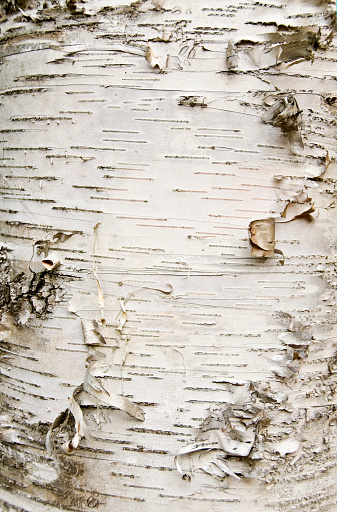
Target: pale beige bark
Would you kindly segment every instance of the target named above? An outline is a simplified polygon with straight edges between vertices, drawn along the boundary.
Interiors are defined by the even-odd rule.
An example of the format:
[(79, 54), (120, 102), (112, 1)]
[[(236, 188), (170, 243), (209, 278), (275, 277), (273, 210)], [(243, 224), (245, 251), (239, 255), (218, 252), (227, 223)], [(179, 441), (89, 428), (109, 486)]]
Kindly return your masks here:
[[(100, 0), (92, 3), (39, 7), (32, 3), (3, 18), (1, 36), (1, 139), (2, 155), (1, 372), (1, 510), (169, 510), (332, 511), (336, 509), (335, 330), (335, 200), (336, 66), (335, 14), (333, 2), (291, 1), (260, 2), (173, 0), (117, 4)], [(47, 454), (46, 435), (59, 414), (69, 408), (77, 419), (49, 433), (55, 442), (54, 453)], [(75, 397), (82, 406), (68, 400), (79, 386), (85, 386)], [(275, 223), (252, 223), (274, 217)], [(281, 119), (275, 113), (275, 101), (282, 112)], [(282, 118), (290, 104), (292, 117)]]

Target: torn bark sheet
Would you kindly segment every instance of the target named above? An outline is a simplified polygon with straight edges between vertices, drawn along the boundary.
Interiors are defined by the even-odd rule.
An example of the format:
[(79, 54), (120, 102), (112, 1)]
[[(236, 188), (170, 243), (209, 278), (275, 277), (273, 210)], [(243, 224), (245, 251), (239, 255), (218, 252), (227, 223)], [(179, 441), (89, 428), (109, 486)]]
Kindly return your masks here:
[[(285, 132), (287, 132), (300, 129), (302, 121), (301, 116), (302, 111), (299, 108), (296, 100), (293, 95), (283, 95), (279, 97), (281, 95), (270, 95), (263, 101), (270, 106), (269, 110), (262, 116), (263, 121), (268, 124), (272, 124), (274, 126), (279, 127)], [(276, 100), (273, 102), (269, 101), (272, 99)]]

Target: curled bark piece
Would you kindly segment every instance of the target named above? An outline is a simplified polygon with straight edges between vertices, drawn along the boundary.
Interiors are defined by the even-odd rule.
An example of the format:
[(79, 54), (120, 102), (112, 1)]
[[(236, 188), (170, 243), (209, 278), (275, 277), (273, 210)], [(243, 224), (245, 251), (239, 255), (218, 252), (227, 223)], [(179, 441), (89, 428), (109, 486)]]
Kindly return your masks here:
[(229, 475), (239, 480), (241, 479), (238, 475), (231, 470), (222, 460), (217, 458), (215, 462), (212, 463), (214, 464), (221, 469), (224, 473)]
[(38, 23), (42, 22), (42, 19), (40, 17), (36, 16), (30, 12), (30, 13), (27, 12), (22, 9), (23, 8), (18, 7), (18, 9), (24, 17), (28, 20), (30, 20), (36, 23)]
[(47, 433), (46, 440), (47, 455), (53, 459), (55, 464), (58, 465), (59, 461), (53, 436), (53, 432), (56, 428), (65, 426), (68, 420), (69, 414), (69, 409), (61, 412), (54, 421), (49, 429)]
[(320, 174), (311, 178), (308, 179), (311, 179), (313, 181), (322, 181), (322, 178), (326, 172), (328, 168), (335, 160), (335, 158), (334, 157), (330, 157), (328, 150), (327, 149), (326, 154), (322, 159), (323, 165), (324, 163), (324, 168)]
[(315, 212), (315, 208), (313, 204), (309, 203), (297, 203), (289, 202), (281, 214), (281, 219), (277, 220), (278, 223), (290, 222), (296, 219), (302, 218), (306, 218), (311, 221), (313, 218), (311, 214)]
[(121, 334), (122, 334), (123, 327), (127, 320), (127, 312), (126, 312), (124, 299), (121, 299), (120, 301), (121, 309), (116, 318), (115, 327), (117, 331)]
[(131, 416), (141, 421), (144, 421), (145, 417), (144, 413), (140, 407), (135, 404), (130, 400), (122, 396), (107, 391), (102, 385), (98, 378), (94, 376), (90, 373), (90, 365), (86, 374), (83, 386), (83, 390), (95, 398), (99, 405), (111, 406), (124, 411)]
[(299, 108), (296, 100), (293, 95), (289, 94), (290, 95), (283, 95), (277, 99), (277, 95), (274, 103), (264, 115), (263, 113), (262, 119), (265, 123), (274, 125), (272, 126), (280, 127), (283, 131), (287, 132), (299, 129), (301, 126), (301, 114), (302, 112)]
[(188, 445), (180, 449), (176, 454), (174, 458), (175, 465), (178, 472), (184, 480), (191, 481), (191, 476), (186, 473), (183, 470), (180, 463), (180, 456), (190, 454), (198, 451), (209, 450), (217, 449), (218, 448), (217, 444), (213, 442), (214, 443), (201, 443)]
[(102, 321), (104, 318), (104, 297), (100, 283), (96, 270), (94, 268), (94, 275), (96, 279), (97, 283), (98, 291), (98, 297), (97, 297), (99, 309), (100, 309), (101, 313)]
[(55, 255), (51, 254), (50, 254), (48, 258), (43, 259), (41, 262), (44, 267), (49, 271), (52, 271), (60, 265), (60, 261)]
[(302, 132), (295, 130), (287, 132), (287, 135), (289, 143), (290, 150), (293, 155), (301, 156), (304, 146), (301, 133)]
[[(115, 324), (115, 328), (122, 336), (123, 332), (123, 328), (127, 320), (127, 314), (126, 307), (125, 307), (127, 303), (133, 295), (133, 292), (128, 294), (125, 298), (121, 298), (120, 300), (120, 304), (121, 308), (119, 312), (116, 317)], [(174, 289), (172, 287), (172, 289), (169, 293)], [(161, 291), (163, 290), (159, 290), (157, 291)]]
[(145, 59), (149, 62), (150, 66), (154, 68), (156, 67), (160, 69), (161, 70), (163, 70), (165, 66), (162, 63), (160, 59), (156, 54), (150, 44), (148, 44), (145, 50)]
[[(300, 190), (295, 193), (289, 194), (287, 190), (288, 198), (290, 194), (291, 198), (287, 203), (283, 211), (280, 215), (281, 218), (274, 219), (276, 223), (289, 222), (296, 219), (304, 217), (308, 218), (308, 220), (312, 220), (312, 215), (315, 211), (315, 208), (311, 198), (304, 190)], [(275, 181), (281, 182), (286, 180), (284, 177), (274, 176)], [(327, 165), (331, 164), (330, 157), (327, 151)]]
[(207, 107), (206, 97), (198, 96), (181, 96), (178, 101), (178, 105), (194, 107), (196, 106)]
[(29, 262), (29, 267), (32, 272), (31, 264), (33, 259), (36, 255), (40, 256), (43, 252), (44, 258), (47, 258), (50, 242), (47, 240), (38, 240), (33, 244), (33, 248), (32, 255)]
[(234, 456), (246, 457), (249, 455), (254, 443), (255, 439), (255, 428), (254, 427), (246, 429), (242, 432), (242, 440), (230, 439), (228, 434), (219, 429), (216, 434), (218, 441), (220, 447), (226, 454)]
[(165, 285), (169, 288), (166, 290), (162, 288), (157, 288), (146, 286), (141, 287), (147, 289), (151, 290), (158, 291), (166, 295), (170, 295), (173, 291), (173, 286), (169, 283), (168, 283)]
[(228, 70), (232, 71), (237, 69), (238, 67), (238, 51), (233, 41), (229, 39), (228, 43), (228, 47), (226, 52), (227, 64)]
[(56, 242), (60, 242), (62, 243), (68, 239), (74, 234), (72, 233), (68, 233), (59, 231), (53, 235), (53, 241)]
[[(291, 152), (296, 155), (298, 155), (304, 147), (301, 134), (302, 120), (302, 112), (299, 108), (296, 100), (292, 94), (287, 95), (273, 96), (276, 100), (264, 114), (263, 113), (262, 120), (267, 124), (272, 124), (273, 126), (281, 128), (282, 132), (286, 134), (288, 138)], [(265, 103), (268, 104), (270, 97), (265, 98)]]
[[(233, 477), (239, 480), (241, 480), (241, 478), (235, 473), (222, 461), (220, 459), (216, 459), (216, 460), (211, 462), (205, 466), (200, 468), (201, 469), (207, 474), (208, 474), (214, 478), (222, 480), (224, 479), (226, 475), (232, 476)], [(221, 474), (218, 474), (220, 470)]]
[(324, 174), (325, 173), (332, 162), (333, 160), (330, 156), (328, 151), (327, 149), (324, 159), (325, 168), (323, 173), (321, 174)]
[(271, 218), (267, 219), (263, 219), (251, 221), (249, 225), (249, 239), (251, 246), (251, 253), (253, 257), (270, 257), (274, 255), (275, 249), (275, 219)]
[(72, 397), (69, 399), (70, 403), (69, 408), (59, 414), (52, 424), (48, 431), (46, 438), (47, 455), (52, 458), (57, 468), (60, 469), (60, 460), (57, 452), (53, 435), (53, 431), (59, 426), (61, 430), (67, 425), (70, 413), (72, 414), (75, 420), (75, 434), (71, 440), (61, 445), (62, 450), (68, 455), (73, 453), (78, 446), (82, 437), (89, 436), (86, 433), (86, 425), (81, 408), (76, 399), (77, 394), (82, 390), (82, 385), (74, 390)]
[(75, 450), (78, 446), (82, 437), (85, 437), (86, 433), (86, 425), (84, 419), (82, 410), (75, 398), (75, 394), (76, 390), (75, 390), (70, 401), (69, 411), (73, 416), (75, 420), (75, 434), (73, 438), (69, 441), (63, 444), (61, 447), (65, 453), (70, 454), (74, 453)]
[(83, 332), (84, 339), (84, 343), (87, 345), (106, 345), (106, 342), (104, 338), (99, 331), (100, 327), (97, 321), (95, 320), (81, 320)]

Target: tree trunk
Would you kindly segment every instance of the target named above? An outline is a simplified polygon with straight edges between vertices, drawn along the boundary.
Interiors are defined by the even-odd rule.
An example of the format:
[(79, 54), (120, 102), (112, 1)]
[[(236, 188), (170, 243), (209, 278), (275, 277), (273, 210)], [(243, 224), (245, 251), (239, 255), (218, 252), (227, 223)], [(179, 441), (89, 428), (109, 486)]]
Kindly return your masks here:
[(56, 510), (181, 511), (334, 511), (336, 506), (336, 283), (335, 144), (337, 99), (336, 88), (335, 3), (308, 1), (283, 2), (172, 0), (97, 2), (4, 2), (1, 36), (1, 141), (2, 150), (1, 293), (1, 505), (1, 510), (50, 511)]

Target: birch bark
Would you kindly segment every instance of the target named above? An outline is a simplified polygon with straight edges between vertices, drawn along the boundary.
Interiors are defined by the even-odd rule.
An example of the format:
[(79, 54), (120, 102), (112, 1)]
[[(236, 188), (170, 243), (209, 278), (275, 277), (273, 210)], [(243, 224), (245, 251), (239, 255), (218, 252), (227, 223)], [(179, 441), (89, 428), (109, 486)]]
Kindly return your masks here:
[(335, 211), (336, 189), (336, 74), (335, 3), (309, 1), (223, 2), (192, 0), (121, 2), (94, 1), (88, 2), (4, 3), (1, 33), (1, 264), (1, 506), (2, 510), (130, 510), (232, 511), (332, 511), (336, 509), (336, 328)]

